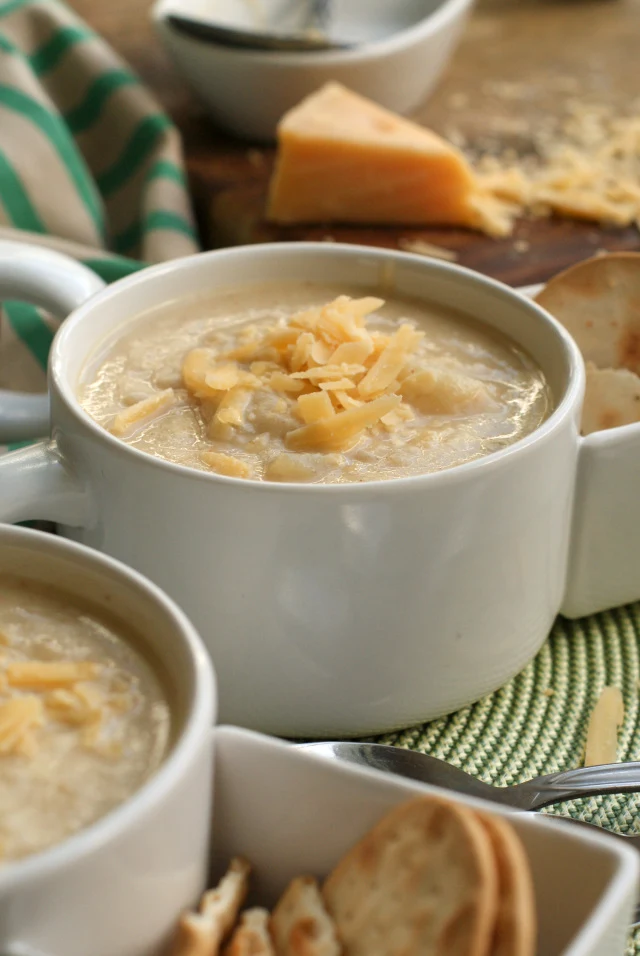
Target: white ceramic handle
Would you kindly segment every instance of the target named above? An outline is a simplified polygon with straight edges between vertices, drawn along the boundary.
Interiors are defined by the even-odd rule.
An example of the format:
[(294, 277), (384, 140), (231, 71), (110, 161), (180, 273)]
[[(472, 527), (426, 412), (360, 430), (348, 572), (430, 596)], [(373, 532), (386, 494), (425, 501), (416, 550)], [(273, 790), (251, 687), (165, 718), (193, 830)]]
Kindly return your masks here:
[(74, 477), (60, 457), (57, 447), (54, 442), (42, 442), (0, 457), (0, 521), (12, 523), (28, 520), (46, 520), (74, 527), (84, 526), (88, 523), (89, 507), (89, 495), (79, 480)]
[[(103, 288), (105, 284), (92, 271), (70, 258), (54, 251), (18, 242), (0, 241), (0, 302), (14, 299), (40, 306), (60, 319), (64, 318), (91, 296)], [(46, 395), (34, 395), (0, 390), (0, 442), (4, 442), (41, 437), (49, 432), (49, 418), (48, 399)]]
[(566, 592), (561, 613), (570, 618), (576, 618), (640, 600), (640, 436), (636, 424), (594, 433), (581, 440), (576, 493), (572, 524), (572, 540)]

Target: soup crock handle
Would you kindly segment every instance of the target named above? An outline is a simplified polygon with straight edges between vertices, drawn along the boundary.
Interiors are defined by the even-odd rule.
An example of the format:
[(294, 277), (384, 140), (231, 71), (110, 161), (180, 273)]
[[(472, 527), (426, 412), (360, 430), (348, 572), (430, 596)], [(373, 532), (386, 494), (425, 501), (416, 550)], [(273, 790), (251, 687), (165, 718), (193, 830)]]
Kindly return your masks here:
[(46, 441), (35, 444), (0, 457), (0, 522), (14, 523), (30, 520), (44, 520), (73, 527), (84, 527), (89, 523), (90, 507), (89, 493), (78, 479), (74, 477), (61, 458), (55, 442)]
[[(59, 253), (36, 246), (10, 241), (0, 241), (0, 301), (13, 300), (25, 301), (43, 308), (58, 318), (64, 318), (91, 296), (103, 288), (105, 283), (86, 267)], [(0, 390), (0, 442), (9, 442), (41, 437), (49, 433), (49, 406), (47, 396)]]
[(575, 501), (573, 512), (570, 556), (566, 589), (561, 614), (573, 619), (637, 601), (640, 597), (640, 436), (637, 424), (593, 433), (581, 439)]

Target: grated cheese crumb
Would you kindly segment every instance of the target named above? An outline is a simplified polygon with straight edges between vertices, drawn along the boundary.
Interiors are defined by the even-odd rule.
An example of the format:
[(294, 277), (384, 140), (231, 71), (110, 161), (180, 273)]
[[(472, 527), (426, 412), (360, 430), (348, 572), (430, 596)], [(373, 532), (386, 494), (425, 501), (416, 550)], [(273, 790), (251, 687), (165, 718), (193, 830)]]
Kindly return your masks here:
[(488, 155), (481, 158), (477, 166), (479, 193), (474, 201), (481, 228), (494, 235), (509, 235), (515, 218), (526, 213), (546, 217), (554, 214), (619, 226), (640, 225), (640, 115), (616, 116), (604, 106), (587, 105), (576, 101), (566, 103), (566, 114), (558, 129), (550, 130), (541, 125), (534, 139), (534, 156), (519, 159), (511, 153), (500, 156)]
[(290, 432), (286, 435), (286, 446), (293, 451), (342, 451), (350, 448), (364, 429), (376, 423), (385, 415), (400, 404), (400, 397), (393, 395), (380, 397), (361, 406), (340, 412), (332, 417)]
[(118, 413), (115, 417), (110, 430), (113, 435), (121, 437), (130, 432), (133, 428), (142, 426), (149, 423), (152, 419), (174, 405), (176, 400), (174, 390), (170, 388), (140, 401)]
[(313, 481), (316, 477), (316, 472), (297, 457), (286, 453), (282, 453), (268, 463), (265, 472), (265, 476), (266, 480), (279, 482), (300, 482)]
[(57, 689), (50, 692), (44, 698), (45, 705), (49, 713), (58, 721), (75, 726), (83, 725), (87, 723), (101, 720), (105, 712), (105, 698), (98, 688), (88, 684), (79, 683), (72, 689)]
[(75, 684), (76, 682), (95, 679), (100, 674), (100, 664), (88, 661), (67, 662), (63, 661), (46, 662), (40, 661), (25, 661), (9, 664), (6, 669), (6, 675), (8, 683), (12, 688), (35, 688), (33, 689), (63, 687)]
[(250, 469), (246, 463), (235, 457), (224, 453), (214, 452), (204, 452), (201, 457), (203, 462), (211, 468), (216, 473), (230, 477), (248, 478), (250, 474)]
[(33, 730), (41, 726), (44, 722), (42, 702), (35, 695), (12, 698), (0, 705), (0, 755), (20, 754), (31, 756), (35, 751), (35, 742), (32, 735)]

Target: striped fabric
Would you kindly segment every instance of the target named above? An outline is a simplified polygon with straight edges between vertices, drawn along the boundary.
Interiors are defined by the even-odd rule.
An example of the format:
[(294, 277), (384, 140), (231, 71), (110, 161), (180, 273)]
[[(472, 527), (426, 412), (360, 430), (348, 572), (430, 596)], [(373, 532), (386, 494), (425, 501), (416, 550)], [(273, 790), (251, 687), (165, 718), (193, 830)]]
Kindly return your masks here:
[[(22, 230), (36, 237), (49, 236), (74, 244), (71, 254), (93, 266), (108, 282), (140, 267), (140, 262), (156, 262), (196, 252), (198, 247), (184, 175), (179, 135), (145, 88), (120, 58), (65, 5), (55, 0), (0, 0), (0, 235), (18, 236), (12, 230)], [(46, 361), (55, 323), (25, 303), (4, 303), (0, 340), (0, 388), (40, 391), (44, 389)]]

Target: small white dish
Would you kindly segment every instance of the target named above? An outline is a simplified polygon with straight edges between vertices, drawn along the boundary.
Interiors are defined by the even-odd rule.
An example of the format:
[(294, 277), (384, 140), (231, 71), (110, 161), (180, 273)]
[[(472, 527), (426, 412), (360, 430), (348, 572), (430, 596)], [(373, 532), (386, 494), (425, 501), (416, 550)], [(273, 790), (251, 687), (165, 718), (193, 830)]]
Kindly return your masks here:
[(331, 762), (273, 739), (228, 726), (216, 729), (216, 776), (213, 842), (213, 878), (219, 877), (233, 855), (243, 855), (255, 866), (252, 903), (273, 904), (290, 879), (303, 873), (323, 878), (342, 856), (391, 807), (420, 793), (439, 793), (451, 800), (508, 818), (526, 846), (532, 868), (539, 920), (539, 956), (623, 956), (638, 883), (639, 861), (637, 851), (612, 838), (537, 815), (513, 812), (498, 806), (372, 770)]
[(329, 34), (336, 39), (359, 44), (355, 49), (303, 53), (260, 51), (228, 47), (180, 34), (166, 21), (169, 14), (181, 14), (226, 25), (256, 26), (255, 18), (247, 12), (243, 21), (241, 9), (261, 10), (262, 3), (245, 4), (232, 0), (216, 3), (214, 19), (209, 0), (157, 0), (152, 9), (152, 19), (167, 53), (208, 107), (216, 123), (241, 138), (263, 141), (273, 139), (278, 121), (286, 111), (330, 80), (339, 82), (397, 112), (405, 114), (419, 106), (435, 86), (455, 46), (473, 0), (351, 0), (336, 0)]

